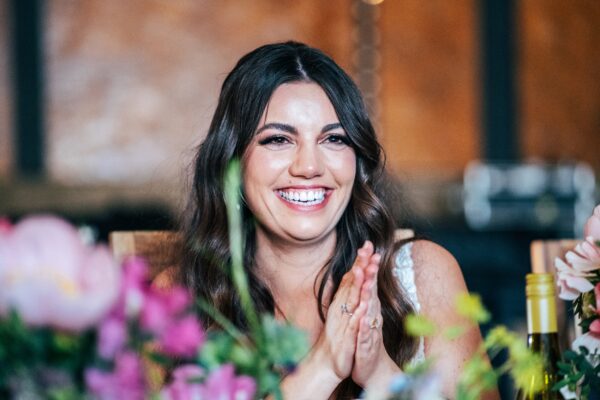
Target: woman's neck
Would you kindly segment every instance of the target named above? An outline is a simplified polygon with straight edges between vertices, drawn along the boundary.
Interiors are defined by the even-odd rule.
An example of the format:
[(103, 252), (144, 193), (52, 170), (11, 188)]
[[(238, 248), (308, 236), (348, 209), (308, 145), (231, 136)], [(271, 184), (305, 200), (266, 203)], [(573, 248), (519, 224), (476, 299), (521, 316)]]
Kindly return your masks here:
[(321, 241), (309, 244), (294, 244), (273, 240), (267, 235), (259, 230), (257, 234), (257, 248), (255, 261), (261, 275), (272, 292), (276, 303), (281, 305), (292, 299), (297, 300), (308, 300), (299, 296), (309, 296), (314, 299), (314, 288), (320, 284), (320, 273), (333, 254), (336, 242), (335, 233)]

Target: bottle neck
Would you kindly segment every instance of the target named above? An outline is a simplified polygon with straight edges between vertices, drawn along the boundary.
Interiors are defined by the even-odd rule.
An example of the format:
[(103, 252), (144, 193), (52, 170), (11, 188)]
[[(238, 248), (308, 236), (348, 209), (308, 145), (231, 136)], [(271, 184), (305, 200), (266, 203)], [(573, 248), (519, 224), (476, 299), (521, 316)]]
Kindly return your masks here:
[(529, 334), (542, 333), (556, 333), (557, 331), (556, 302), (554, 296), (528, 296), (526, 301), (527, 305), (527, 320), (528, 332)]

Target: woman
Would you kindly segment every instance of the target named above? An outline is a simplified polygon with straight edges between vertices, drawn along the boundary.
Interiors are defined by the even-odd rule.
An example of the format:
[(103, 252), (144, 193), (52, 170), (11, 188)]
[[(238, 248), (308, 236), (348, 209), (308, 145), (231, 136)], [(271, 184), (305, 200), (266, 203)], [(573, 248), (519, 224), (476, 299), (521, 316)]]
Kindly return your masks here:
[(225, 80), (207, 137), (199, 148), (195, 163), (193, 190), (188, 209), (183, 278), (194, 290), (242, 328), (247, 327), (234, 288), (221, 269), (222, 262), (230, 259), (222, 177), (230, 161), (236, 157), (242, 160), (244, 206), (245, 262), (253, 297), (259, 312), (270, 312), (280, 319), (287, 319), (308, 332), (312, 347), (296, 371), (282, 380), (284, 398), (356, 398), (363, 388), (383, 385), (408, 362), (427, 354), (435, 354), (442, 374), (444, 395), (452, 397), (463, 362), (474, 353), (481, 340), (479, 331), (475, 328), (453, 343), (435, 337), (422, 343), (404, 333), (403, 318), (417, 309), (443, 328), (461, 322), (452, 307), (454, 295), (467, 290), (460, 269), (453, 257), (441, 247), (426, 241), (415, 241), (404, 245), (396, 252), (392, 219), (382, 201), (383, 155), (359, 92), (352, 80), (325, 53), (298, 43), (289, 42), (263, 46), (242, 57)]

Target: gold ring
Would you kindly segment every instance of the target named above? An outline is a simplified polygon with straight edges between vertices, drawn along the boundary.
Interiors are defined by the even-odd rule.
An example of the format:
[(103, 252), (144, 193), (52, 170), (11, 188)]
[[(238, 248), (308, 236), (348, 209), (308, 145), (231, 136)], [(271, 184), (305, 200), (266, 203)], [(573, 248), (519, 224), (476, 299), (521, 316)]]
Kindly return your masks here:
[(370, 323), (369, 328), (371, 329), (375, 329), (379, 328), (379, 320), (376, 316)]
[(341, 310), (342, 314), (347, 314), (351, 316), (353, 315), (353, 311), (352, 313), (348, 308), (348, 307), (346, 303), (343, 303), (341, 306)]

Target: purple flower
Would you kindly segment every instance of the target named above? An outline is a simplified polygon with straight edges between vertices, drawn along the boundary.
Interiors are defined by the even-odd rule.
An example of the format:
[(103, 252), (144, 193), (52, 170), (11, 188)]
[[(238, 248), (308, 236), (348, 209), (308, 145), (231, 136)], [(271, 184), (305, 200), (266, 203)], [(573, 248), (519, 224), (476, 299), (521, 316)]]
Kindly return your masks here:
[(199, 382), (204, 376), (204, 371), (199, 366), (190, 364), (179, 367), (173, 371), (173, 380), (171, 384), (164, 387), (160, 394), (162, 399), (167, 400), (189, 400), (202, 399), (203, 388), (201, 383)]
[(211, 373), (204, 384), (203, 393), (205, 399), (236, 400), (251, 400), (256, 390), (256, 384), (252, 378), (245, 376), (236, 377), (234, 374), (234, 367), (230, 364), (226, 364)]
[(98, 339), (98, 352), (100, 356), (106, 359), (111, 359), (122, 350), (127, 342), (127, 330), (126, 321), (121, 318), (115, 317), (109, 317), (102, 322), (99, 328)]
[(126, 352), (116, 356), (114, 370), (111, 372), (103, 371), (95, 368), (86, 370), (85, 375), (86, 386), (92, 395), (101, 400), (132, 399), (130, 400), (144, 399), (145, 391), (145, 384), (143, 374), (143, 365), (138, 355), (132, 352)]

